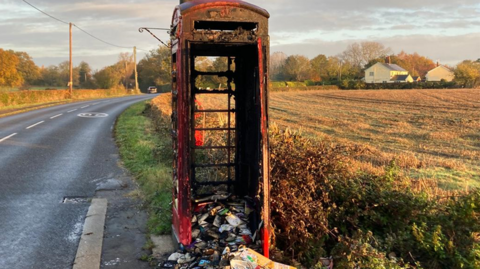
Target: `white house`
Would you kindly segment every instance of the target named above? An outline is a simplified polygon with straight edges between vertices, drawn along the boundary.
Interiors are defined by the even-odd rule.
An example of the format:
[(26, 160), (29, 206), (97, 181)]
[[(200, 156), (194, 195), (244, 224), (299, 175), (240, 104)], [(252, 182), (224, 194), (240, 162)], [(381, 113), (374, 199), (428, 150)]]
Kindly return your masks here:
[(426, 77), (426, 81), (441, 81), (442, 79), (448, 82), (452, 81), (454, 78), (454, 72), (445, 66), (439, 65), (438, 66), (431, 70), (427, 72)]
[(406, 70), (399, 66), (395, 64), (382, 63), (378, 62), (365, 70), (365, 83), (382, 83), (405, 82), (413, 82), (412, 78)]

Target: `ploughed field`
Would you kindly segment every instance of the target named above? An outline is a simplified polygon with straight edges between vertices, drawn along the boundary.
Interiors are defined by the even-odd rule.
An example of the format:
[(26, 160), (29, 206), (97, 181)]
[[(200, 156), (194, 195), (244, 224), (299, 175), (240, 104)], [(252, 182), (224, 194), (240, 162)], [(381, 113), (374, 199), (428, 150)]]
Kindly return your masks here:
[(272, 92), (270, 96), (270, 120), (283, 128), (300, 129), (303, 135), (321, 139), (326, 139), (336, 143), (355, 145), (362, 153), (356, 157), (352, 165), (352, 169), (379, 173), (393, 158), (405, 174), (413, 178), (423, 179), (427, 182), (435, 181), (442, 189), (453, 190), (461, 190), (473, 187), (480, 187), (480, 90), (470, 89), (456, 89), (454, 90), (374, 90), (342, 91), (338, 90), (322, 91)]

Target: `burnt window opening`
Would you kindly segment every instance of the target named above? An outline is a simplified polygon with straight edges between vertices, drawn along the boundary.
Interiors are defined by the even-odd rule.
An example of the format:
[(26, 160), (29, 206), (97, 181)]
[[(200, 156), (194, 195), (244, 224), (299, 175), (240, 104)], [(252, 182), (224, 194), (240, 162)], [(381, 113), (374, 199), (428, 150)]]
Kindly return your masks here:
[(233, 59), (229, 64), (229, 58), (233, 58), (232, 57), (224, 56), (199, 56), (195, 57), (195, 71), (213, 71), (218, 72), (235, 71), (235, 64)]
[(258, 186), (260, 155), (258, 146), (260, 135), (260, 107), (257, 101), (258, 95), (258, 57), (256, 45), (224, 45), (208, 46), (192, 43), (191, 48), (190, 90), (192, 94), (190, 139), (191, 151), (191, 172), (193, 199), (220, 191), (224, 191), (238, 195), (245, 195), (254, 196)]
[(256, 31), (258, 26), (258, 24), (254, 22), (244, 22), (222, 21), (195, 21), (194, 24), (194, 29), (197, 30), (201, 30), (224, 31), (234, 31), (240, 28), (241, 29), (248, 31)]
[(224, 91), (231, 90), (235, 90), (235, 85), (233, 80), (233, 76), (235, 71), (234, 57), (196, 57), (194, 71), (191, 73), (195, 80), (194, 84), (196, 89), (199, 93), (204, 92)]

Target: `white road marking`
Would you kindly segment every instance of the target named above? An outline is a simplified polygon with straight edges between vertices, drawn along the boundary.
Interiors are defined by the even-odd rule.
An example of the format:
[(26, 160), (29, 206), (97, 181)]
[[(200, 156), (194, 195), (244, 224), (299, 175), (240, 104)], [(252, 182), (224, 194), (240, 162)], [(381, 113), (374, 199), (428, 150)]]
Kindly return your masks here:
[(12, 134), (1, 139), (0, 138), (0, 142), (2, 142), (18, 134), (16, 133), (14, 133)]
[(44, 123), (44, 121), (41, 121), (39, 122), (27, 127), (26, 129), (29, 129), (34, 127), (40, 124)]
[(85, 108), (90, 106), (91, 105), (88, 105), (81, 107), (81, 109)]
[(72, 110), (66, 112), (69, 113), (76, 111), (78, 109), (74, 109)]
[(99, 118), (106, 117), (109, 115), (105, 113), (92, 112), (88, 112), (86, 113), (81, 113), (76, 116), (88, 118)]
[(63, 115), (64, 114), (60, 114), (50, 117), (50, 119), (54, 119), (55, 118)]

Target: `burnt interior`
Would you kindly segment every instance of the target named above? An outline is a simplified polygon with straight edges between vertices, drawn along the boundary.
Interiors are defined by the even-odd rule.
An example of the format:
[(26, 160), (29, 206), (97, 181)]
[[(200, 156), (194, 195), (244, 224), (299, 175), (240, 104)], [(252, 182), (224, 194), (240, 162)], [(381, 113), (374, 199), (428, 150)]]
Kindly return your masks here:
[[(225, 44), (199, 43), (191, 42), (188, 57), (190, 62), (189, 79), (191, 116), (190, 137), (190, 162), (191, 166), (190, 173), (192, 193), (193, 199), (213, 194), (219, 191), (224, 191), (240, 197), (247, 196), (254, 197), (258, 189), (261, 157), (260, 150), (261, 139), (260, 124), (261, 117), (258, 75), (258, 52), (255, 44)], [(196, 61), (200, 56), (211, 57), (224, 57), (227, 64), (226, 70), (217, 70), (211, 71), (197, 70)], [(219, 88), (200, 88), (198, 81), (202, 76), (215, 76), (223, 78), (224, 83), (220, 83)], [(205, 95), (214, 95), (217, 101), (214, 105), (200, 102)]]

